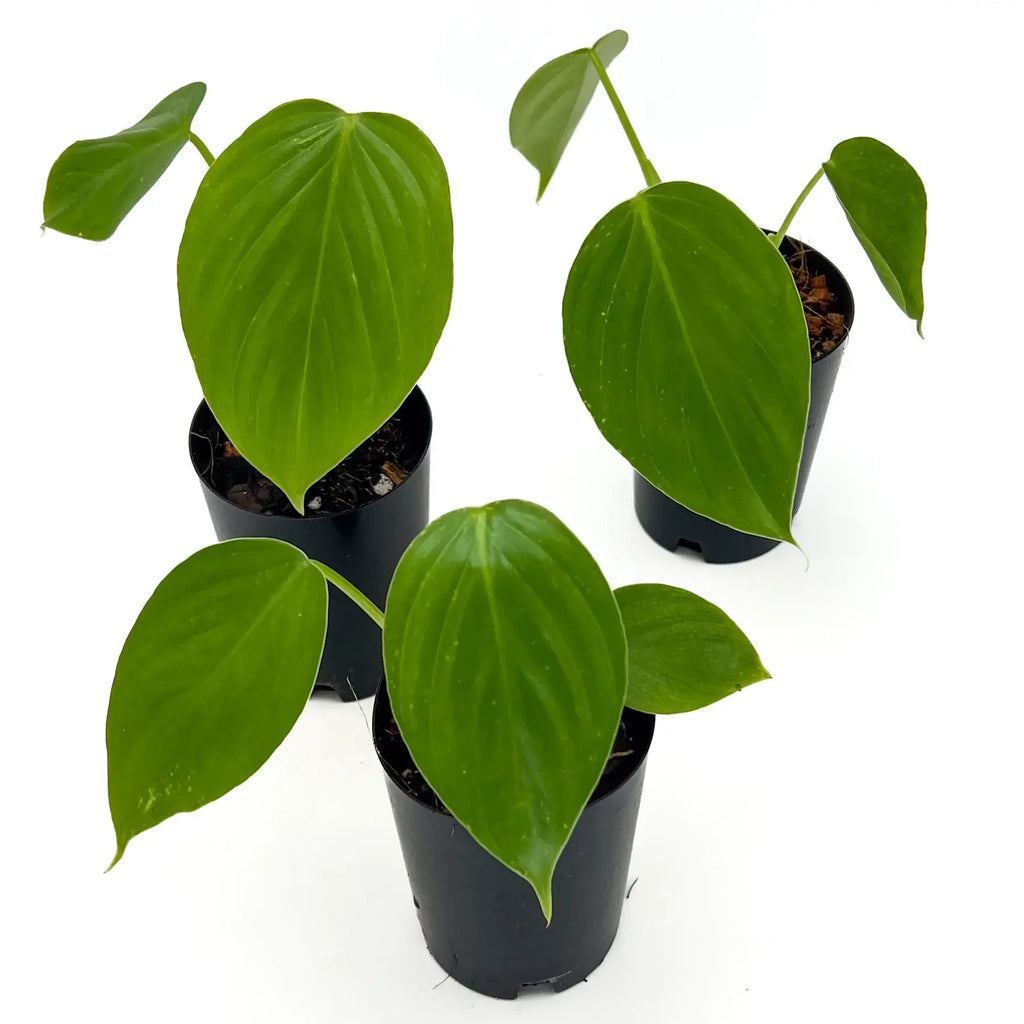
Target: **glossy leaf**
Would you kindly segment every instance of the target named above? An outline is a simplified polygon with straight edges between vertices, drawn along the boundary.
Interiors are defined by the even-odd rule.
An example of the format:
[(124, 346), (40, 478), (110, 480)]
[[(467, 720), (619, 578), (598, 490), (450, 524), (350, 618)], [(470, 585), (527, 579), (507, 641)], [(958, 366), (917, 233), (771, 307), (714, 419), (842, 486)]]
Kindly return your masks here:
[(592, 53), (597, 55), (606, 68), (625, 47), (629, 38), (625, 31), (617, 30), (602, 37), (591, 47), (572, 51), (545, 64), (530, 77), (517, 95), (510, 114), (509, 129), (511, 143), (541, 173), (537, 200), (541, 198), (574, 131), (594, 94), (599, 78), (591, 57)]
[(630, 707), (651, 713), (664, 714), (692, 711), (719, 700), (751, 684), (771, 677), (747, 637), (721, 609), (695, 594), (674, 587), (657, 584), (639, 584), (620, 588), (615, 591), (627, 637), (629, 672), (629, 686), (626, 702)]
[(920, 178), (912, 166), (892, 149), (875, 139), (860, 137), (839, 143), (823, 166), (852, 227), (885, 287), (900, 309), (916, 322), (920, 334), (924, 308), (922, 277), (926, 238), (926, 193)]
[(428, 525), (401, 559), (388, 595), (384, 631), (384, 654), (389, 693), (397, 724), (417, 766), (443, 802), (483, 847), (534, 887), (546, 918), (551, 917), (551, 880), (556, 862), (607, 761), (621, 715), (626, 688), (626, 640), (614, 596), (597, 565), (578, 539), (549, 511), (524, 501), (502, 501), (485, 507), (457, 510)]
[(102, 240), (111, 236), (123, 219), (156, 182), (188, 140), (192, 120), (206, 93), (206, 85), (197, 82), (183, 87), (166, 97), (138, 123), (113, 136), (75, 142), (63, 152), (54, 164), (48, 178), (43, 204), (44, 225), (67, 234), (93, 240)]
[(284, 491), (300, 512), (306, 489), (349, 454), (397, 410), (426, 367), (448, 316), (452, 287), (452, 220), (447, 176), (441, 159), (427, 138), (410, 122), (386, 113), (349, 114), (321, 101), (302, 100), (280, 106), (253, 124), (217, 160), (204, 179), (188, 217), (179, 253), (178, 280), (182, 324), (206, 399), (236, 448)]
[(279, 540), (242, 538), (205, 548), (181, 563), (160, 584), (140, 614), (127, 639), (117, 665), (107, 714), (108, 793), (117, 842), (116, 864), (130, 839), (180, 811), (192, 811), (218, 798), (251, 776), (269, 757), (292, 728), (313, 687), (326, 633), (327, 595), (324, 577), (299, 550)]
[(669, 181), (646, 190), (609, 212), (588, 235), (570, 271), (563, 303), (564, 340), (569, 366), (581, 396), (605, 437), (655, 486), (693, 511), (745, 532), (792, 542), (791, 513), (809, 402), (810, 350), (801, 302), (788, 267), (762, 231), (725, 197), (701, 185)]

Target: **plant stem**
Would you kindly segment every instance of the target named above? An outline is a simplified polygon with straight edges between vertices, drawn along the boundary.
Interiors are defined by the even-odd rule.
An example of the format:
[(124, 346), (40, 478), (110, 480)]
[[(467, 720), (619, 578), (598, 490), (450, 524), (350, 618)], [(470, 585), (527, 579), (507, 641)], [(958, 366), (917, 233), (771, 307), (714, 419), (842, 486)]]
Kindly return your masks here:
[(592, 48), (589, 52), (590, 60), (594, 66), (624, 130), (643, 173), (648, 187), (659, 184), (661, 180), (651, 162), (646, 155), (624, 108), (612, 84), (602, 61)]
[(771, 241), (777, 248), (781, 246), (782, 241), (797, 212), (813, 188), (825, 173), (822, 166), (810, 180), (798, 197), (777, 232), (771, 236)]
[(323, 574), (326, 579), (345, 594), (380, 627), (383, 628), (384, 622), (384, 614), (379, 607), (350, 582), (328, 566), (312, 558), (311, 563)]
[(190, 131), (189, 134), (189, 139), (197, 149), (204, 159), (209, 167), (213, 165), (215, 159), (208, 147), (202, 141), (197, 135)]

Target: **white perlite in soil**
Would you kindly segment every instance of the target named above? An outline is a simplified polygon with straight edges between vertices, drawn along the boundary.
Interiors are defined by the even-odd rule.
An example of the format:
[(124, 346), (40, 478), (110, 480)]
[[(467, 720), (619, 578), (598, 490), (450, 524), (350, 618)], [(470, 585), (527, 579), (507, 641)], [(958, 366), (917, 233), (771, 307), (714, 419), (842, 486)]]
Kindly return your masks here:
[(394, 483), (387, 475), (382, 473), (378, 481), (373, 485), (373, 489), (376, 494), (381, 496), (390, 492), (395, 487)]

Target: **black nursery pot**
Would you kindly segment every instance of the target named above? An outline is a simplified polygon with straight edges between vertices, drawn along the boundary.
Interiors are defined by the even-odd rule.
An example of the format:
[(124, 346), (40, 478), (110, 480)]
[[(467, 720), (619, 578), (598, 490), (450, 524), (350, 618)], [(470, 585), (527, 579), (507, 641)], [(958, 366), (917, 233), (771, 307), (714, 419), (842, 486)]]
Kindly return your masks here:
[[(638, 473), (634, 472), (634, 506), (637, 517), (647, 534), (663, 547), (673, 551), (680, 546), (698, 551), (707, 563), (734, 563), (754, 558), (775, 548), (779, 541), (737, 531), (691, 511), (667, 496)], [(788, 259), (800, 248), (804, 250), (808, 272), (812, 276), (825, 275), (830, 290), (835, 297), (834, 311), (845, 315), (847, 332), (842, 341), (830, 352), (812, 362), (808, 419), (794, 500), (794, 515), (800, 506), (816, 449), (854, 315), (854, 302), (848, 283), (832, 262), (815, 250), (786, 236), (779, 251)]]
[(647, 755), (654, 729), (654, 716), (626, 708), (620, 729), (626, 729), (632, 754), (616, 759), (616, 767), (598, 787), (585, 808), (557, 864), (553, 880), (553, 917), (548, 927), (530, 884), (494, 859), (440, 805), (424, 783), (413, 792), (406, 780), (414, 767), (407, 749), (394, 727), (386, 683), (379, 688), (373, 714), (374, 745), (385, 771), (399, 838), (422, 931), (430, 954), (452, 978), (469, 988), (492, 997), (514, 999), (524, 986), (548, 985), (558, 993), (584, 980), (603, 960), (614, 940), (622, 909)]
[[(191, 461), (203, 485), (203, 491), (218, 540), (246, 537), (266, 537), (284, 540), (339, 572), (382, 608), (395, 569), (402, 554), (428, 521), (429, 455), (432, 421), (429, 406), (421, 390), (416, 386), (392, 419), (401, 419), (406, 440), (408, 476), (387, 493), (361, 506), (331, 514), (264, 514), (242, 508), (220, 494), (210, 483), (211, 451), (207, 436), (211, 430), (220, 429), (205, 401), (201, 403), (192, 422), (190, 437)], [(334, 586), (328, 586), (329, 601), (327, 637), (315, 686), (335, 689), (343, 700), (361, 699), (374, 694), (383, 678), (380, 628)]]

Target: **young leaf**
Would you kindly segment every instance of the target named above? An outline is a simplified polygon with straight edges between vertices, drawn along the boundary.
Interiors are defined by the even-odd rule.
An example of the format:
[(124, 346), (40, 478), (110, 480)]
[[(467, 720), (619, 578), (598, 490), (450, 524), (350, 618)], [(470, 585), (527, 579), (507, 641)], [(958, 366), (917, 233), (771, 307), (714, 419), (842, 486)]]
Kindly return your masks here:
[(522, 501), (501, 501), (485, 507), (455, 510), (429, 525), (402, 557), (389, 591), (384, 628), (384, 656), (388, 689), (397, 724), (417, 766), (442, 801), (483, 847), (532, 885), (547, 919), (551, 918), (551, 881), (556, 862), (607, 761), (621, 715), (626, 688), (626, 643), (615, 597), (587, 549), (555, 516), (541, 507)]
[(206, 85), (198, 82), (185, 86), (166, 97), (135, 125), (113, 136), (75, 142), (60, 155), (50, 171), (43, 202), (44, 226), (72, 235), (92, 240), (102, 240), (110, 237), (127, 214), (158, 180), (188, 140), (192, 120), (206, 93)]
[(753, 683), (770, 678), (748, 638), (721, 609), (693, 593), (666, 585), (640, 584), (620, 588), (615, 591), (627, 637), (629, 682), (626, 704), (635, 709), (658, 714), (685, 712), (709, 705)]
[(324, 577), (297, 548), (276, 539), (239, 539), (202, 549), (171, 571), (145, 605), (127, 639), (119, 659), (109, 701), (106, 730), (109, 802), (117, 840), (116, 865), (130, 839), (180, 811), (192, 811), (218, 798), (251, 776), (269, 757), (292, 728), (313, 687), (326, 633), (327, 595)]
[(902, 311), (916, 322), (920, 334), (924, 308), (922, 277), (926, 238), (926, 194), (922, 181), (912, 166), (891, 148), (872, 138), (860, 137), (839, 143), (823, 166), (852, 227), (886, 289)]
[(541, 198), (575, 129), (594, 94), (599, 78), (590, 55), (595, 53), (606, 67), (626, 46), (628, 38), (627, 32), (616, 30), (602, 37), (591, 47), (572, 51), (545, 64), (528, 79), (514, 101), (509, 120), (510, 143), (541, 173), (537, 200)]
[(300, 513), (306, 489), (352, 451), (397, 410), (426, 367), (448, 316), (452, 289), (452, 218), (446, 168), (428, 139), (410, 122), (386, 113), (349, 114), (321, 101), (303, 100), (282, 105), (255, 122), (217, 160), (204, 179), (188, 217), (179, 252), (178, 281), (182, 324), (208, 404), (240, 453), (280, 486)]
[(788, 267), (762, 231), (725, 197), (701, 185), (670, 181), (650, 188), (606, 214), (585, 240), (570, 271), (563, 302), (564, 343), (570, 368), (579, 392), (605, 438), (653, 485), (699, 514), (745, 532), (792, 542), (791, 513), (809, 403), (810, 351), (802, 305)]

